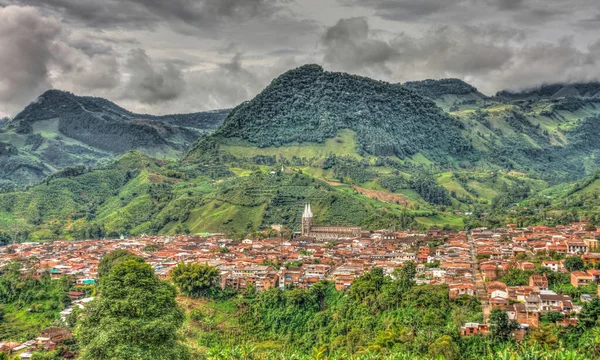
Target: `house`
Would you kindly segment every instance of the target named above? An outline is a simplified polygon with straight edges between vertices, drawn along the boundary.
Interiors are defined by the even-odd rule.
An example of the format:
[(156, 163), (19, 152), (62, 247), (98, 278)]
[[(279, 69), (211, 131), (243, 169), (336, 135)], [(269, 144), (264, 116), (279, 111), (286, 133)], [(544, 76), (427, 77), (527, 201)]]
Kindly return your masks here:
[(67, 293), (70, 298), (72, 302), (73, 301), (84, 299), (83, 298), (87, 295), (83, 292), (71, 291)]
[(529, 286), (533, 286), (537, 287), (541, 290), (548, 290), (548, 280), (546, 274), (541, 275), (537, 274), (532, 274), (529, 279)]
[(449, 287), (449, 296), (451, 299), (459, 297), (465, 295), (472, 296), (476, 296), (477, 294), (477, 288), (475, 284), (473, 283), (462, 283), (460, 284), (450, 284)]
[(501, 282), (490, 282), (487, 286), (488, 296), (490, 299), (497, 298), (504, 299), (508, 299), (508, 292), (506, 284), (505, 284)]
[(340, 274), (335, 276), (334, 277), (336, 290), (340, 291), (346, 289), (350, 288), (351, 285), (355, 278), (355, 274)]
[(537, 327), (539, 324), (539, 311), (531, 311), (526, 304), (518, 303), (513, 305), (516, 315), (516, 321), (520, 324), (526, 324)]
[(592, 297), (590, 294), (582, 294), (580, 298), (581, 301), (584, 302), (588, 302), (592, 301), (593, 298)]
[(461, 327), (461, 336), (471, 336), (481, 334), (487, 334), (489, 330), (489, 329), (487, 324), (471, 323), (467, 323)]
[(593, 281), (593, 276), (587, 273), (580, 271), (575, 271), (571, 273), (571, 284), (575, 287), (577, 287), (589, 284)]
[(588, 239), (584, 239), (584, 243), (588, 246), (588, 249), (596, 249), (598, 248), (599, 240), (594, 238), (586, 238)]
[(567, 243), (567, 253), (570, 254), (584, 254), (588, 252), (588, 246), (585, 242), (581, 241), (571, 241)]
[(41, 332), (39, 337), (46, 338), (51, 341), (55, 343), (59, 343), (65, 340), (72, 339), (72, 332), (68, 329), (52, 327), (46, 329)]
[[(552, 291), (547, 290), (540, 292), (540, 311), (563, 311), (564, 306), (563, 302), (570, 302), (570, 298), (562, 295), (559, 295)], [(567, 307), (571, 306), (572, 308), (572, 303), (567, 305), (566, 303)]]
[(551, 260), (546, 260), (542, 262), (542, 267), (548, 268), (554, 272), (558, 272), (561, 268), (562, 269), (561, 263), (559, 261)]
[(591, 275), (592, 277), (592, 281), (597, 282), (599, 282), (600, 280), (600, 270), (594, 269), (589, 269), (591, 270), (587, 270), (587, 274)]
[(600, 264), (600, 253), (588, 253), (581, 256), (581, 257), (585, 265), (595, 265)]

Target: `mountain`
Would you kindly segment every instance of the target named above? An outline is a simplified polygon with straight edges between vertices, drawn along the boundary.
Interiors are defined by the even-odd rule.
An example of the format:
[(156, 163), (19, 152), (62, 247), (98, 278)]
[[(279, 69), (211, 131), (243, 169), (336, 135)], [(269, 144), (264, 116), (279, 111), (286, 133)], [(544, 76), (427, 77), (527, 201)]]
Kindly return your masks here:
[[(433, 80), (403, 84), (393, 84), (343, 73), (329, 72), (316, 65), (308, 65), (283, 73), (254, 98), (230, 110), (221, 126), (207, 136), (200, 136), (180, 159), (163, 155), (181, 154), (187, 131), (210, 132), (216, 125), (198, 114), (157, 117), (133, 114), (107, 101), (57, 92), (30, 106), (2, 129), (0, 149), (0, 167), (15, 168), (4, 175), (36, 180), (50, 173), (46, 149), (57, 141), (75, 148), (73, 161), (25, 191), (0, 193), (0, 227), (9, 239), (32, 240), (113, 236), (123, 234), (201, 232), (232, 232), (241, 236), (279, 223), (297, 230), (304, 203), (312, 203), (316, 223), (336, 225), (357, 224), (368, 230), (408, 227), (423, 229), (430, 227), (501, 226), (507, 221), (545, 221), (513, 207), (533, 201), (550, 189), (560, 189), (595, 173), (600, 164), (600, 107), (594, 97), (585, 96), (548, 98), (545, 90), (525, 101), (498, 96), (486, 97), (470, 85), (455, 79)], [(118, 138), (120, 149), (137, 148), (122, 155), (94, 141), (93, 137), (104, 137), (106, 143)], [(547, 209), (557, 211), (582, 197), (561, 197)], [(599, 208), (588, 202), (582, 215), (600, 220)], [(554, 217), (561, 223), (573, 218), (568, 216)], [(113, 131), (110, 127), (123, 128), (126, 132)]]
[[(400, 85), (387, 83), (353, 75), (324, 71), (319, 65), (306, 65), (285, 73), (276, 79), (263, 91), (253, 99), (233, 109), (224, 123), (210, 138), (220, 143), (238, 140), (259, 148), (278, 147), (296, 143), (315, 143), (322, 144), (328, 139), (334, 138), (345, 130), (353, 132), (356, 138), (357, 151), (360, 155), (393, 156), (403, 159), (421, 152), (440, 161), (448, 161), (453, 156), (469, 151), (471, 144), (461, 136), (462, 124), (446, 114), (430, 100)], [(187, 158), (195, 157), (193, 149)]]
[(137, 149), (152, 156), (174, 158), (180, 155), (198, 138), (206, 135), (218, 128), (230, 110), (159, 116), (137, 114), (124, 109), (105, 99), (77, 96), (67, 92), (56, 90), (48, 90), (0, 129), (0, 145), (6, 149), (0, 153), (0, 180), (5, 186), (30, 184), (57, 170), (67, 166), (82, 165), (94, 167), (107, 162), (133, 149)]
[(489, 98), (480, 93), (472, 86), (456, 79), (429, 80), (398, 85), (347, 74), (324, 71), (319, 65), (307, 65), (282, 74), (252, 100), (244, 103), (232, 110), (222, 126), (209, 137), (199, 140), (185, 157), (185, 161), (214, 162), (216, 158), (229, 162), (235, 159), (245, 161), (266, 155), (281, 158), (306, 158), (305, 164), (312, 158), (333, 154), (370, 162), (385, 163), (403, 172), (416, 163), (440, 170), (467, 168), (493, 170), (518, 170), (553, 182), (571, 180), (589, 174), (592, 167), (598, 165), (600, 145), (588, 136), (587, 124), (595, 123), (600, 110), (594, 98), (569, 98), (549, 103), (543, 98), (527, 103), (515, 103), (500, 97)]

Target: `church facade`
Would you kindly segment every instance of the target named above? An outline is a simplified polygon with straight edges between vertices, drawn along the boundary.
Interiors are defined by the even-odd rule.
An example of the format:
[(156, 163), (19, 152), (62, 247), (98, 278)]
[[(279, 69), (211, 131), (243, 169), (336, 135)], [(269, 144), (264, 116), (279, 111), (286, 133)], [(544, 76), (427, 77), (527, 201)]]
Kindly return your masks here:
[(313, 216), (310, 204), (306, 204), (302, 218), (302, 236), (314, 238), (318, 240), (326, 240), (359, 237), (361, 236), (361, 228), (358, 226), (313, 226)]

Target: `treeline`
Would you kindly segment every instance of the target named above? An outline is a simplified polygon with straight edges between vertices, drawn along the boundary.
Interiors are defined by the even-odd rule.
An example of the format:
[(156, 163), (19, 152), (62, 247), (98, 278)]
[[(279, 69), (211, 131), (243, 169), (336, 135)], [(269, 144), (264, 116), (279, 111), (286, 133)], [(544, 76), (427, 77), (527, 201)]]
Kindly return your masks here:
[(404, 83), (403, 86), (410, 88), (419, 94), (433, 99), (439, 98), (445, 95), (466, 95), (477, 92), (477, 89), (471, 85), (461, 80), (449, 78), (451, 79), (428, 80), (409, 82)]

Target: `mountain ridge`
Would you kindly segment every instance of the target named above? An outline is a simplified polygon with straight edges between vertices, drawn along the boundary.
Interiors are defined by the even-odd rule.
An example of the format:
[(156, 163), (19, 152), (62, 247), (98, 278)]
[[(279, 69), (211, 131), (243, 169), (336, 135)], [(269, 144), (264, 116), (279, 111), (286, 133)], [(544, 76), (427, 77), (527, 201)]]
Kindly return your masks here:
[[(187, 114), (176, 114), (159, 116), (135, 113), (125, 109), (106, 99), (87, 96), (79, 96), (60, 90), (48, 90), (27, 106), (0, 129), (0, 142), (11, 146), (16, 151), (0, 154), (0, 185), (13, 186), (28, 185), (59, 169), (69, 166), (82, 165), (90, 167), (100, 166), (130, 150), (138, 149), (152, 156), (175, 158), (182, 154), (197, 138), (208, 134), (220, 126), (229, 112), (228, 109)], [(11, 174), (16, 167), (28, 173), (23, 175), (23, 181)]]
[[(210, 136), (215, 139), (238, 138), (249, 142), (259, 147), (278, 146), (293, 143), (323, 143), (325, 139), (332, 138), (343, 129), (350, 129), (356, 132), (359, 153), (404, 158), (420, 151), (424, 151), (441, 160), (451, 154), (460, 153), (471, 146), (460, 139), (461, 124), (438, 108), (432, 100), (423, 97), (403, 86), (349, 74), (324, 71), (321, 66), (312, 64), (291, 70), (278, 77), (253, 99), (234, 108), (221, 127)], [(193, 147), (186, 157), (193, 157)], [(428, 131), (428, 138), (423, 136)]]
[[(500, 226), (506, 217), (505, 208), (551, 186), (576, 181), (594, 173), (600, 163), (600, 109), (593, 98), (538, 99), (524, 102), (478, 95), (475, 88), (457, 79), (431, 80), (405, 86), (342, 73), (330, 72), (317, 65), (305, 65), (282, 74), (253, 99), (243, 103), (229, 112), (221, 127), (207, 136), (197, 138), (182, 158), (156, 159), (159, 155), (132, 150), (119, 157), (60, 134), (59, 120), (50, 112), (35, 117), (35, 106), (18, 118), (31, 120), (31, 134), (17, 134), (15, 125), (0, 132), (0, 169), (21, 164), (20, 175), (39, 165), (31, 186), (24, 194), (10, 193), (0, 194), (0, 223), (10, 230), (12, 238), (35, 240), (128, 234), (172, 234), (186, 232), (232, 232), (240, 234), (267, 229), (272, 223), (297, 228), (302, 204), (312, 202), (321, 224), (357, 224), (368, 230), (399, 226), (424, 229), (430, 226), (458, 228), (480, 225)], [(152, 129), (153, 144), (164, 144), (165, 129), (180, 130), (183, 118), (137, 117), (109, 103), (91, 101), (93, 105), (83, 106), (85, 114), (100, 103), (110, 119), (90, 115), (90, 128), (107, 120)], [(53, 169), (46, 169), (49, 163), (42, 160), (69, 146), (80, 156)], [(104, 163), (82, 150), (101, 152)], [(39, 178), (60, 169), (64, 169), (40, 182)], [(481, 213), (491, 213), (490, 221), (480, 218)], [(157, 124), (157, 118), (177, 124)], [(59, 103), (50, 109), (61, 109), (61, 105), (83, 107)], [(584, 211), (594, 214), (596, 208), (590, 207)], [(19, 157), (23, 162), (4, 161)], [(50, 93), (61, 98), (70, 94)], [(66, 160), (56, 155), (54, 160)]]

